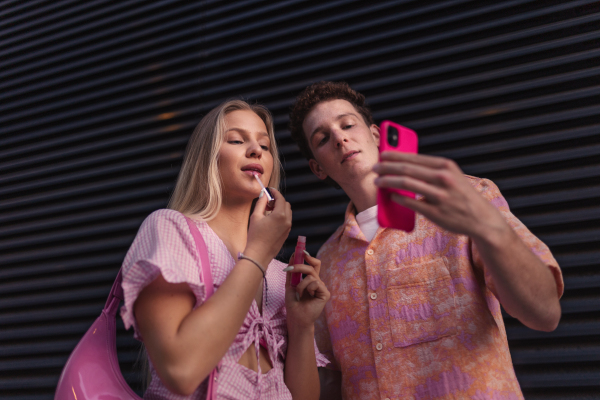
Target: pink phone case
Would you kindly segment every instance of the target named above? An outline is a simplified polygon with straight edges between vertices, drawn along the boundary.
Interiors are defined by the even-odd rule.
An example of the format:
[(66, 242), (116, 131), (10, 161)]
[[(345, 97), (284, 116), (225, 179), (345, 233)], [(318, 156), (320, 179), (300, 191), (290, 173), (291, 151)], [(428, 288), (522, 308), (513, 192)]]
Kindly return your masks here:
[[(378, 221), (380, 226), (399, 229), (409, 232), (414, 229), (415, 221), (415, 212), (398, 204), (391, 200), (391, 193), (396, 193), (413, 198), (416, 198), (414, 193), (397, 189), (380, 189), (378, 191), (377, 205), (378, 203)], [(385, 151), (394, 151), (412, 153), (417, 153), (418, 147), (418, 139), (415, 132), (405, 127), (390, 121), (383, 121), (380, 126), (381, 136), (379, 150), (380, 154)], [(389, 143), (388, 136), (388, 128), (395, 128), (398, 132), (398, 140), (397, 147)]]

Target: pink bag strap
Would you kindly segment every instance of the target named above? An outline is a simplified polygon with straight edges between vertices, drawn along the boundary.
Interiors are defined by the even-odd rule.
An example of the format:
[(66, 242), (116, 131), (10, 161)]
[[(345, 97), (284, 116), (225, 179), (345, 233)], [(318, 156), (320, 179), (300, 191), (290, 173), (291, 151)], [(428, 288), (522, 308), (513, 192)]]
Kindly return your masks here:
[(201, 263), (201, 277), (205, 287), (206, 299), (207, 299), (212, 295), (214, 290), (211, 270), (210, 267), (210, 263), (208, 257), (208, 253), (206, 245), (196, 225), (192, 220), (187, 217), (185, 217), (195, 242), (200, 259)]
[(124, 295), (122, 287), (122, 273), (120, 269), (114, 282), (104, 307), (103, 311), (109, 316), (116, 317), (116, 314), (119, 307), (120, 302), (124, 299)]
[[(195, 223), (187, 217), (185, 217), (195, 242), (201, 263), (201, 277), (205, 287), (206, 299), (207, 299), (212, 295), (214, 290), (212, 276), (208, 254), (207, 246)], [(206, 400), (212, 400), (216, 399), (217, 382), (220, 363), (211, 372), (208, 378), (207, 396)]]

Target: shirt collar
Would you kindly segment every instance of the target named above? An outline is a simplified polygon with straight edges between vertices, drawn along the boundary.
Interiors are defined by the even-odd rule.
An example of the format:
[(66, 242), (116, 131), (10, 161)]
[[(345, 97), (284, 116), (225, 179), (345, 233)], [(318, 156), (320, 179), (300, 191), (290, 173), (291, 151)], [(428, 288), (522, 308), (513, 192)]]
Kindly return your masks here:
[(352, 202), (350, 202), (346, 210), (345, 215), (345, 220), (343, 225), (343, 229), (339, 231), (339, 235), (344, 235), (348, 237), (367, 242), (367, 240), (360, 228), (356, 219), (356, 209)]

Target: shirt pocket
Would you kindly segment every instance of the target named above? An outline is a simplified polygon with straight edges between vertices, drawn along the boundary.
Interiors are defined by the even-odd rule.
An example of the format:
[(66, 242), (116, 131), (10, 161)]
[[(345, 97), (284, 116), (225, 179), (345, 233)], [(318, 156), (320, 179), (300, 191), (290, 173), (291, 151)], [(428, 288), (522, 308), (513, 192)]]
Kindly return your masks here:
[(453, 283), (444, 259), (438, 259), (430, 262), (406, 268), (400, 268), (388, 271), (387, 298), (391, 333), (394, 347), (406, 347), (412, 345), (436, 340), (443, 337), (456, 335), (457, 313)]

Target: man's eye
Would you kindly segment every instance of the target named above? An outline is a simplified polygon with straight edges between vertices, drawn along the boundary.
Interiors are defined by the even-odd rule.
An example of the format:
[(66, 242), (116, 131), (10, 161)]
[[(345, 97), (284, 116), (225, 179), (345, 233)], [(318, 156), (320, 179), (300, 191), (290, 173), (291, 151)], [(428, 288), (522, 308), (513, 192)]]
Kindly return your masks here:
[(354, 126), (352, 125), (346, 125), (342, 128), (345, 129), (349, 129)]
[(319, 141), (318, 145), (321, 145), (327, 142), (328, 138), (329, 137), (325, 136)]

